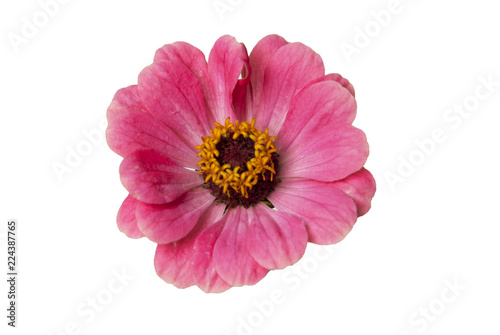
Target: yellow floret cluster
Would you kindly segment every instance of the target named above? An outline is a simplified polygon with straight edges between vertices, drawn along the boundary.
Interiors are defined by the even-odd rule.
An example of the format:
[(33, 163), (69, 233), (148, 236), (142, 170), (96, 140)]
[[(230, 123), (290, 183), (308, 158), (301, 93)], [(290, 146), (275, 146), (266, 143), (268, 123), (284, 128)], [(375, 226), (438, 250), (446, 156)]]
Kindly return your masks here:
[[(273, 143), (277, 137), (269, 136), (269, 130), (267, 129), (263, 132), (255, 128), (255, 118), (250, 122), (246, 121), (240, 123), (237, 119), (234, 123), (230, 123), (230, 118), (227, 118), (224, 125), (215, 122), (215, 128), (211, 130), (211, 136), (202, 137), (203, 143), (195, 148), (199, 150), (198, 157), (201, 157), (200, 161), (196, 164), (201, 167), (199, 173), (205, 176), (205, 183), (211, 182), (223, 189), (223, 193), (230, 197), (230, 188), (248, 199), (248, 192), (259, 181), (259, 174), (264, 181), (266, 169), (271, 172), (271, 181), (276, 173), (271, 155), (277, 151)], [(223, 139), (227, 139), (230, 135), (234, 140), (241, 136), (252, 139), (254, 143), (255, 154), (253, 158), (246, 162), (246, 171), (239, 173), (243, 168), (239, 166), (232, 166), (228, 164), (221, 165), (217, 158), (219, 157), (219, 152), (216, 145)]]

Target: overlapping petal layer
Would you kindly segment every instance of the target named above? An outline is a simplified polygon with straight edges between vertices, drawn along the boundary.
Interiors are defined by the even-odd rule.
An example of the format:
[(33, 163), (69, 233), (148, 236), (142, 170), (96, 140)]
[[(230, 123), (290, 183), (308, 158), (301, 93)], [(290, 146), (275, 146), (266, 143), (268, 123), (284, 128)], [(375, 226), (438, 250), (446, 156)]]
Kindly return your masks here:
[[(137, 84), (118, 91), (107, 111), (108, 122), (107, 141), (112, 150), (124, 158), (120, 167), (121, 181), (129, 193), (118, 212), (117, 221), (119, 229), (131, 238), (146, 237), (158, 244), (154, 261), (157, 274), (167, 282), (181, 288), (195, 285), (207, 292), (222, 292), (234, 286), (252, 285), (260, 281), (271, 269), (281, 269), (298, 261), (304, 253), (307, 243), (330, 244), (339, 242), (350, 232), (357, 218), (369, 211), (376, 187), (374, 178), (364, 167), (369, 151), (365, 134), (352, 125), (356, 112), (355, 92), (351, 83), (338, 74), (326, 74), (321, 57), (310, 48), (300, 43), (290, 43), (278, 35), (270, 35), (260, 40), (248, 56), (246, 47), (227, 34), (216, 41), (207, 60), (200, 50), (184, 41), (168, 44), (157, 50), (153, 63), (141, 72)], [(227, 117), (232, 121), (250, 121), (255, 117), (255, 127), (279, 138), (273, 142), (279, 154), (279, 167), (275, 176), (280, 181), (266, 199), (276, 208), (272, 209), (261, 202), (246, 208), (242, 206), (230, 208), (216, 200), (196, 170), (199, 159), (195, 147), (201, 143), (201, 137), (209, 136), (214, 122), (224, 123)]]

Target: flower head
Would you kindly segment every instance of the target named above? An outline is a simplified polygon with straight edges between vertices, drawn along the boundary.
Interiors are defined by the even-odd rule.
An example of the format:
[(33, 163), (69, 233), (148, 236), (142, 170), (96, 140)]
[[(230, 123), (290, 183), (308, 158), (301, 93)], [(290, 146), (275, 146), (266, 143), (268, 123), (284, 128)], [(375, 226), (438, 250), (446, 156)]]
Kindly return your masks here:
[(180, 42), (166, 45), (157, 51), (153, 63), (140, 73), (137, 85), (126, 87), (117, 92), (107, 112), (108, 121), (107, 140), (111, 149), (124, 158), (120, 166), (121, 181), (129, 193), (118, 212), (117, 222), (119, 229), (131, 238), (145, 237), (158, 244), (155, 257), (155, 268), (160, 278), (181, 288), (196, 285), (206, 292), (222, 292), (234, 286), (251, 285), (259, 281), (272, 269), (281, 269), (298, 261), (304, 253), (307, 243), (330, 244), (340, 242), (352, 228), (357, 218), (369, 210), (375, 191), (375, 180), (363, 166), (369, 153), (365, 133), (351, 125), (357, 112), (353, 86), (338, 74), (326, 74), (321, 57), (302, 43), (289, 43), (279, 36), (272, 34), (259, 41), (248, 57), (246, 47), (230, 36), (223, 36), (216, 41), (207, 61), (201, 51), (188, 43)]

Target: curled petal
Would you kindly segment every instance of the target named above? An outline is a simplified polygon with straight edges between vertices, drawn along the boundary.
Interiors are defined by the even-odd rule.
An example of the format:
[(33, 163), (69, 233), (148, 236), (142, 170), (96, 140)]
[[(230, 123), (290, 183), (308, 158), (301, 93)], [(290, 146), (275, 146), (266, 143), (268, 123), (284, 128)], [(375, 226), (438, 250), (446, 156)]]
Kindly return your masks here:
[(226, 35), (218, 39), (214, 45), (210, 53), (208, 63), (209, 89), (207, 90), (206, 99), (209, 106), (209, 123), (217, 122), (222, 123), (228, 116), (233, 120), (237, 119), (232, 106), (232, 95), (241, 74), (244, 80), (249, 76), (250, 69), (247, 51), (244, 44), (236, 42), (236, 38)]

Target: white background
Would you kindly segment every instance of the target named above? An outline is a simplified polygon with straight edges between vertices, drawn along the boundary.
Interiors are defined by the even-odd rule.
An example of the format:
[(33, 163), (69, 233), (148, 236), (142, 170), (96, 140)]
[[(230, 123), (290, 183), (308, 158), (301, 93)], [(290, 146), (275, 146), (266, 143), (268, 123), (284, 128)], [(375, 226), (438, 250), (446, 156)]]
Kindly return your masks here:
[[(186, 1), (89, 1), (69, 0), (31, 37), (16, 48), (8, 39), (15, 34), (22, 36), (22, 27), (43, 9), (36, 0), (2, 1), (0, 8), (1, 36), (0, 88), (1, 102), (0, 136), (2, 269), (6, 267), (6, 220), (17, 219), (19, 244), (18, 329), (6, 327), (6, 280), (0, 285), (2, 335), (7, 328), (10, 334), (298, 334), (393, 335), (434, 334), (500, 334), (499, 216), (500, 182), (498, 175), (500, 86), (486, 89), (479, 78), (500, 82), (500, 55), (498, 10), (490, 0), (460, 1), (401, 0), (389, 23), (381, 28), (372, 15), (388, 8), (391, 1), (304, 1), (220, 0), (232, 7), (220, 16), (212, 0)], [(377, 179), (378, 188), (370, 213), (359, 219), (349, 236), (335, 247), (322, 249), (310, 244), (303, 260), (291, 268), (272, 272), (255, 286), (232, 289), (222, 294), (205, 294), (196, 287), (181, 290), (163, 282), (153, 271), (154, 244), (145, 239), (131, 240), (117, 230), (114, 217), (126, 193), (119, 180), (118, 167), (121, 160), (102, 140), (91, 147), (91, 152), (59, 180), (53, 168), (55, 162), (66, 165), (67, 154), (86, 140), (84, 132), (97, 132), (116, 89), (136, 83), (140, 70), (151, 63), (155, 50), (167, 43), (186, 40), (208, 54), (217, 37), (230, 33), (250, 51), (259, 39), (270, 33), (278, 33), (290, 41), (301, 41), (322, 55), (327, 71), (341, 73), (355, 86), (359, 112), (354, 124), (366, 132), (372, 150), (366, 166)], [(436, 144), (427, 155), (419, 154), (416, 142), (431, 138), (436, 127), (441, 129), (446, 141)], [(347, 58), (340, 46), (353, 43), (363, 29), (371, 29), (368, 45), (357, 44), (357, 52)], [(402, 160), (418, 160), (393, 188), (387, 180), (389, 173), (397, 174)], [(448, 109), (470, 102), (471, 113), (457, 121), (458, 114)], [(87, 303), (94, 298), (107, 303), (92, 314)], [(126, 271), (126, 286), (114, 283), (115, 273)], [(110, 281), (121, 292), (109, 293)], [(476, 90), (489, 97), (474, 98)], [(263, 313), (256, 305), (267, 307)]]

